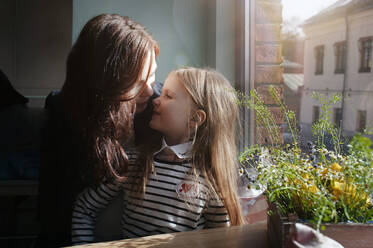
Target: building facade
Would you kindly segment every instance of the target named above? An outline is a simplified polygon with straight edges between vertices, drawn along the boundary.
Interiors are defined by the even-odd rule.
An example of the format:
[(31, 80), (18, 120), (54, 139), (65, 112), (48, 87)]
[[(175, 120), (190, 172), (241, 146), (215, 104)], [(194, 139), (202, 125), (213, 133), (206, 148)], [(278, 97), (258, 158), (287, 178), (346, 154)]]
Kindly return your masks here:
[(350, 135), (356, 132), (361, 131), (373, 124), (373, 70), (372, 66), (373, 30), (373, 0), (340, 0), (308, 20), (303, 25), (303, 29), (306, 35), (304, 61), (304, 88), (302, 94), (300, 117), (301, 124), (307, 129), (320, 117), (321, 111), (320, 103), (311, 97), (314, 91), (329, 96), (338, 93), (342, 95), (342, 100), (331, 108), (331, 121), (336, 125), (341, 127), (345, 134)]

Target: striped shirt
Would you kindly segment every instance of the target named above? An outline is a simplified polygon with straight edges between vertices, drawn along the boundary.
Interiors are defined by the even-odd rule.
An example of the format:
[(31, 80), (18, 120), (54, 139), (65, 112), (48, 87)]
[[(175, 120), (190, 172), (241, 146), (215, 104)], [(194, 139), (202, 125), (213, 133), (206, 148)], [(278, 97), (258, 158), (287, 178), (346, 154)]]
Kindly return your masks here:
[(191, 176), (192, 166), (189, 162), (170, 162), (154, 159), (154, 163), (155, 171), (149, 177), (144, 194), (131, 194), (132, 188), (131, 182), (136, 182), (134, 175), (136, 171), (136, 166), (132, 164), (129, 168), (127, 179), (122, 185), (104, 184), (95, 189), (89, 188), (82, 192), (78, 197), (73, 210), (72, 229), (72, 240), (73, 244), (78, 244), (94, 242), (94, 237), (93, 232), (96, 219), (100, 210), (104, 209), (113, 198), (123, 189), (122, 225), (123, 238), (132, 238), (165, 233), (186, 231), (206, 228), (223, 227), (230, 225), (228, 213), (221, 200), (216, 198), (207, 185), (205, 179), (201, 176), (196, 180)]

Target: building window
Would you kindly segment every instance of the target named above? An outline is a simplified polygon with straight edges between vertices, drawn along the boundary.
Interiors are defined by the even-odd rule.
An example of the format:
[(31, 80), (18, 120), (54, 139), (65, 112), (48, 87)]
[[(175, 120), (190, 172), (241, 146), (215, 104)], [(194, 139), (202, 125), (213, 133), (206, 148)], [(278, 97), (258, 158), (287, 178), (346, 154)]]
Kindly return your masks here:
[(357, 126), (356, 131), (358, 132), (362, 132), (360, 133), (364, 132), (364, 131), (366, 127), (366, 119), (367, 115), (366, 111), (360, 111), (362, 110), (358, 111), (357, 120)]
[(334, 108), (334, 123), (337, 128), (340, 128), (341, 127), (342, 115), (342, 109), (340, 108)]
[(367, 37), (369, 38), (362, 38), (359, 40), (360, 60), (360, 67), (359, 72), (369, 72), (371, 71), (372, 63), (371, 55), (372, 51), (372, 37)]
[(315, 47), (315, 62), (316, 60), (315, 69), (315, 75), (319, 75), (323, 74), (323, 70), (324, 52), (324, 45), (319, 46)]
[(316, 123), (319, 119), (320, 115), (320, 107), (318, 106), (313, 106), (313, 116), (312, 123)]
[(344, 42), (339, 42), (334, 44), (334, 50), (336, 58), (335, 71), (336, 74), (340, 73), (344, 73), (345, 69), (346, 53), (346, 42), (342, 41)]

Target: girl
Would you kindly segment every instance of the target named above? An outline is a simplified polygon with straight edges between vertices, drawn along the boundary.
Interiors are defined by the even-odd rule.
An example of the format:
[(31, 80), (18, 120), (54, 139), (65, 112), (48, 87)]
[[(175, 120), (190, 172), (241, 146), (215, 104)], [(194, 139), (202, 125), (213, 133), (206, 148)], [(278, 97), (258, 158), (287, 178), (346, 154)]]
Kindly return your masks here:
[[(239, 116), (234, 90), (223, 76), (215, 71), (206, 69), (186, 68), (171, 72), (164, 83), (161, 96), (153, 101), (154, 109), (150, 127), (160, 132), (163, 137), (157, 142), (150, 142), (139, 150), (140, 154), (135, 165), (130, 165), (125, 182), (121, 185), (124, 192), (124, 201), (122, 221), (124, 238), (129, 238), (164, 233), (243, 224), (243, 219), (236, 191), (237, 171), (236, 130), (236, 126)], [(106, 205), (113, 195), (119, 191), (119, 185), (101, 185), (97, 190), (91, 189), (81, 194), (76, 203), (73, 218), (73, 241), (79, 243), (93, 240), (92, 230), (97, 212)]]

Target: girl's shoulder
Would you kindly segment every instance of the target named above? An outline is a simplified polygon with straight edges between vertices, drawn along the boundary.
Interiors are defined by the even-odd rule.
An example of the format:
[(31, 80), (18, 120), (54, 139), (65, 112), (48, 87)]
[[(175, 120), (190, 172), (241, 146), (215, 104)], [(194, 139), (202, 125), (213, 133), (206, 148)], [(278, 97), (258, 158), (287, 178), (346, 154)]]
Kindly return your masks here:
[(192, 165), (190, 160), (175, 160), (171, 159), (171, 161), (168, 157), (160, 156), (154, 156), (153, 158), (154, 164), (159, 164), (168, 165), (176, 167), (184, 167), (188, 169), (192, 169)]
[(192, 170), (193, 172), (192, 166), (189, 162), (181, 161), (169, 161), (158, 158), (153, 158), (153, 162), (155, 173), (159, 173), (171, 176), (171, 175), (176, 177), (180, 179), (186, 179), (188, 176), (193, 174)]
[(190, 160), (189, 162), (188, 160), (175, 162), (176, 161), (166, 161), (158, 158), (154, 158), (154, 163), (155, 171), (157, 172), (168, 173), (173, 175), (177, 175), (185, 181), (193, 182), (199, 185), (206, 191), (210, 191), (211, 186), (210, 188), (206, 179), (201, 173), (199, 169), (193, 167)]

